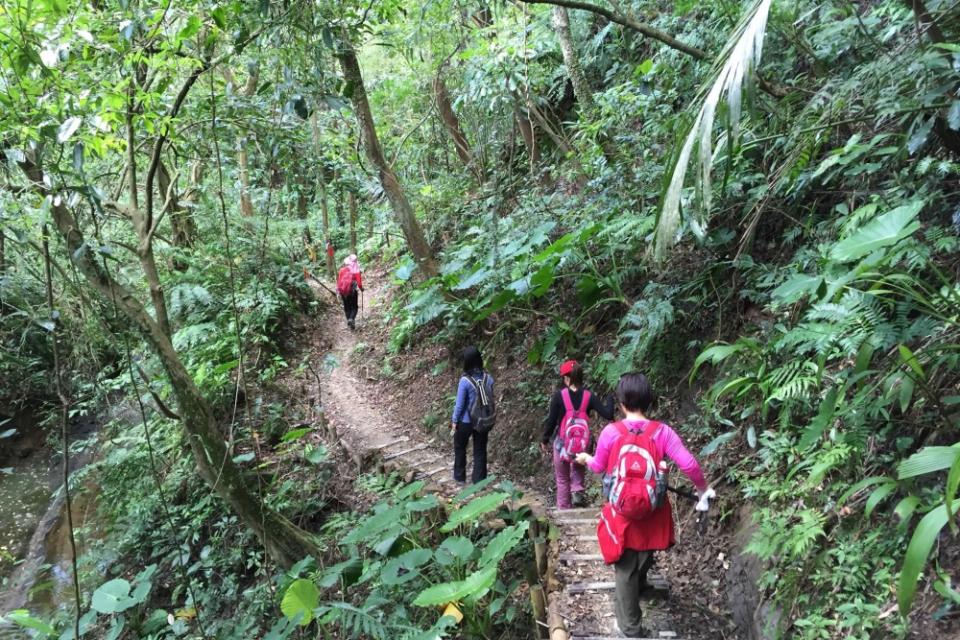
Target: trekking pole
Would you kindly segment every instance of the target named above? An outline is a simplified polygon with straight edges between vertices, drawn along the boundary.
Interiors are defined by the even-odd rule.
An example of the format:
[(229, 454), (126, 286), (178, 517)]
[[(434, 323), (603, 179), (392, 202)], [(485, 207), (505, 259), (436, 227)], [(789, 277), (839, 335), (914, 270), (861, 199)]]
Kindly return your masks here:
[[(704, 535), (709, 525), (709, 519), (708, 515), (709, 509), (709, 498), (707, 504), (707, 510), (701, 511), (696, 511), (696, 528), (698, 535)], [(694, 493), (689, 491), (673, 487), (668, 485), (667, 490), (681, 497), (685, 498), (694, 502), (699, 503), (701, 498)]]

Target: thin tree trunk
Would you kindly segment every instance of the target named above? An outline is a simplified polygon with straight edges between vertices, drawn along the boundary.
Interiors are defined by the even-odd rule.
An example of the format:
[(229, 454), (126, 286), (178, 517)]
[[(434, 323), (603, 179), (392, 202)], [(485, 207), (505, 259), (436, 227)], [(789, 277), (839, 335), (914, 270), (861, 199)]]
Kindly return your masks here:
[(356, 231), (357, 215), (357, 207), (355, 194), (352, 190), (348, 190), (347, 194), (347, 198), (349, 213), (350, 235), (350, 240), (352, 253), (357, 254), (357, 235)]
[[(289, 567), (306, 556), (319, 556), (319, 549), (310, 535), (265, 505), (244, 481), (240, 468), (233, 462), (219, 431), (219, 423), (211, 407), (198, 388), (173, 347), (167, 334), (136, 298), (107, 272), (86, 243), (75, 218), (65, 203), (55, 200), (51, 210), (54, 223), (64, 241), (67, 253), (88, 282), (101, 296), (107, 306), (117, 305), (119, 310), (142, 334), (159, 359), (166, 373), (178, 406), (178, 411), (197, 470), (214, 492), (229, 505), (240, 521), (257, 535), (271, 557), (281, 566)], [(43, 196), (48, 194), (40, 167), (27, 160), (20, 165), (36, 191)]]
[(480, 185), (484, 183), (484, 177), (479, 170), (472, 153), (471, 148), (463, 132), (458, 118), (453, 109), (448, 90), (442, 76), (444, 66), (441, 66), (433, 80), (433, 88), (435, 99), (442, 122), (453, 142), (458, 156), (463, 164), (474, 176)]
[(535, 167), (539, 164), (540, 156), (539, 148), (536, 142), (536, 138), (532, 123), (520, 109), (521, 108), (515, 106), (515, 118), (528, 153), (529, 170), (532, 175), (535, 171)]
[[(245, 217), (253, 217), (254, 211), (250, 191), (249, 158), (247, 147), (249, 142), (246, 136), (240, 136), (237, 140), (237, 154), (238, 176), (240, 184), (240, 207), (241, 215)], [(251, 98), (256, 92), (259, 81), (259, 66), (254, 66), (251, 70), (241, 94), (244, 98)], [(226, 65), (223, 69), (223, 73), (228, 82), (235, 84), (232, 73)]]
[(322, 232), (325, 239), (325, 245), (324, 250), (326, 269), (329, 278), (335, 279), (336, 275), (334, 261), (334, 257), (326, 249), (326, 242), (333, 242), (330, 235), (329, 218), (328, 194), (324, 175), (323, 174), (324, 170), (321, 165), (319, 178), (320, 184), (321, 210), (322, 214)]
[(189, 210), (181, 205), (175, 186), (171, 186), (171, 177), (164, 163), (159, 162), (157, 177), (161, 198), (165, 203), (169, 193), (168, 213), (172, 229), (172, 242), (176, 247), (192, 247), (196, 234), (196, 225)]
[(439, 272), (432, 253), (413, 210), (395, 174), (384, 156), (377, 134), (372, 114), (367, 97), (359, 64), (351, 44), (344, 39), (337, 54), (345, 80), (353, 87), (352, 100), (361, 138), (368, 160), (377, 168), (381, 185), (390, 202), (409, 249), (426, 277), (432, 277)]
[(553, 25), (559, 40), (564, 61), (570, 79), (573, 86), (574, 93), (581, 108), (581, 112), (589, 111), (594, 106), (593, 95), (580, 62), (571, 34), (567, 9), (561, 6), (554, 6), (552, 19)]

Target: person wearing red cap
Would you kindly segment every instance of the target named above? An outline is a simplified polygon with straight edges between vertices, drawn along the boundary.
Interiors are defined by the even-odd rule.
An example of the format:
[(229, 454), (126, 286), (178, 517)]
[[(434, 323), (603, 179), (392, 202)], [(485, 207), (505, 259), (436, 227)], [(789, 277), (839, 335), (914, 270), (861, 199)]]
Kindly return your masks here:
[(557, 509), (565, 509), (586, 505), (583, 498), (585, 467), (578, 464), (563, 453), (564, 443), (562, 438), (564, 426), (569, 423), (575, 414), (588, 414), (592, 412), (608, 420), (614, 419), (614, 404), (612, 398), (604, 402), (583, 387), (583, 370), (576, 360), (567, 360), (560, 367), (561, 385), (551, 398), (548, 417), (545, 421), (541, 447), (545, 455), (550, 455), (552, 451), (557, 491)]

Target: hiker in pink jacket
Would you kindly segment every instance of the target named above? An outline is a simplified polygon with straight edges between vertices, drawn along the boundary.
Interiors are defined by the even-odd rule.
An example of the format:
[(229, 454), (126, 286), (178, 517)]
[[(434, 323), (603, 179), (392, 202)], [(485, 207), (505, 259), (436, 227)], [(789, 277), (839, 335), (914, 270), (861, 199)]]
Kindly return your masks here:
[(589, 451), (592, 443), (589, 425), (589, 416), (591, 412), (611, 421), (614, 416), (613, 398), (604, 402), (584, 387), (582, 368), (576, 360), (567, 360), (560, 366), (561, 387), (553, 394), (541, 442), (541, 449), (546, 456), (552, 453), (557, 491), (557, 509), (586, 506), (584, 498), (584, 466), (575, 462), (576, 453)]

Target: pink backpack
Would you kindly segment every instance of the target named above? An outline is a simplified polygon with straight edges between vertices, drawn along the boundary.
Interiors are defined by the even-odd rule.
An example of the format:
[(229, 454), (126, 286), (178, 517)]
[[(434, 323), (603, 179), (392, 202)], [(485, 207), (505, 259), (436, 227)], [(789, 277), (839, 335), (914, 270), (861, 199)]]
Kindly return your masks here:
[(561, 460), (569, 462), (574, 460), (578, 453), (586, 452), (589, 448), (591, 443), (591, 437), (587, 409), (591, 397), (589, 391), (584, 390), (581, 405), (578, 409), (574, 409), (569, 389), (565, 388), (560, 392), (565, 408), (565, 414), (561, 421), (558, 438), (560, 445), (559, 452)]
[(352, 291), (354, 282), (354, 278), (353, 274), (347, 266), (341, 268), (338, 274), (336, 286), (338, 293), (342, 296), (348, 296)]
[(642, 432), (638, 426), (632, 428), (622, 421), (617, 424), (620, 435), (611, 453), (607, 474), (612, 478), (609, 501), (616, 513), (630, 520), (643, 520), (659, 507), (665, 486), (657, 487), (661, 483), (665, 483), (665, 479), (658, 477), (662, 457), (654, 439), (661, 426), (659, 422), (648, 422)]

